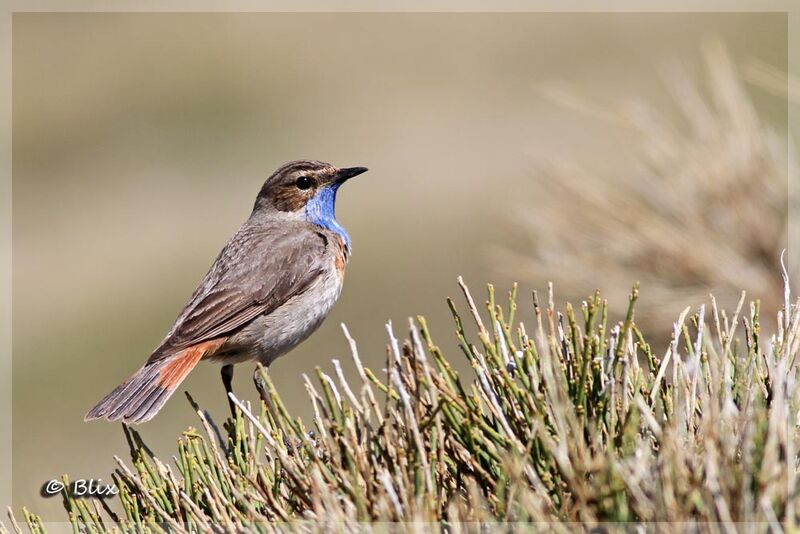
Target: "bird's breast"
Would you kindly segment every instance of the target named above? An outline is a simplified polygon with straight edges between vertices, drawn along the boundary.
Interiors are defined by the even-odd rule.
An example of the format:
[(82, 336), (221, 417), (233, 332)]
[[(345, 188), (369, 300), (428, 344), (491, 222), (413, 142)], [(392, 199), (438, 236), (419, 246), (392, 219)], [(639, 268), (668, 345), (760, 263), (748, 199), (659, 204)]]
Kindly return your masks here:
[[(324, 266), (317, 278), (305, 291), (291, 298), (268, 314), (257, 317), (228, 341), (228, 352), (238, 353), (236, 359), (240, 361), (252, 359), (258, 360), (267, 365), (275, 359), (290, 350), (309, 336), (319, 327), (330, 312), (341, 293), (345, 271), (349, 255), (349, 247), (341, 237), (327, 235), (328, 245), (324, 250), (324, 255), (320, 260)], [(226, 357), (225, 362), (233, 361), (232, 357)]]
[(337, 235), (334, 240), (334, 267), (340, 280), (343, 281), (350, 252), (347, 244), (344, 239), (343, 239)]

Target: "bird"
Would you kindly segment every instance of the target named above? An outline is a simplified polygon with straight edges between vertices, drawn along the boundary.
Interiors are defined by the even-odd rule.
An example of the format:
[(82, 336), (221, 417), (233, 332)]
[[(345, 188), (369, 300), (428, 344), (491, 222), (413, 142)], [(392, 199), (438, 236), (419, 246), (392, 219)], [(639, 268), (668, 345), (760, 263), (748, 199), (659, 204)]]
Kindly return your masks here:
[[(352, 248), (349, 235), (336, 219), (335, 204), (339, 187), (348, 180), (367, 171), (366, 167), (339, 168), (318, 160), (298, 160), (281, 165), (264, 183), (257, 196), (250, 216), (226, 244), (180, 313), (169, 331), (141, 368), (97, 403), (85, 416), (86, 421), (100, 419), (136, 424), (151, 420), (195, 366), (202, 360), (220, 363), (222, 380), (233, 412), (232, 397), (233, 364), (255, 361), (267, 368), (277, 358), (287, 353), (319, 328), (339, 297)], [(258, 366), (254, 378), (259, 388)], [(265, 401), (263, 389), (258, 389)]]

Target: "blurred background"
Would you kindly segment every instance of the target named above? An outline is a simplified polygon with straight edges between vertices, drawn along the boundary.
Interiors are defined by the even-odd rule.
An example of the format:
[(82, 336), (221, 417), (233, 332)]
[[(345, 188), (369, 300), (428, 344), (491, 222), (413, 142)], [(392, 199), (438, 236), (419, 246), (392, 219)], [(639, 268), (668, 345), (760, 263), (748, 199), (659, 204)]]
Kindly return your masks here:
[[(110, 478), (114, 455), (127, 449), (119, 425), (81, 422), (85, 411), (141, 364), (161, 339), (226, 240), (247, 217), (262, 181), (280, 164), (298, 158), (320, 159), (342, 166), (367, 165), (371, 171), (347, 184), (338, 197), (337, 216), (350, 233), (355, 247), (341, 300), (319, 332), (269, 370), (294, 414), (309, 416), (301, 375), (338, 358), (352, 371), (340, 323), (344, 321), (357, 341), (365, 364), (379, 371), (385, 356), (385, 322), (392, 319), (399, 337), (409, 316), (424, 313), (440, 346), (457, 362), (459, 355), (444, 297), (458, 297), (456, 276), (463, 275), (477, 297), (490, 280), (504, 292), (514, 280), (522, 283), (520, 318), (530, 317), (529, 291), (555, 281), (558, 298), (578, 299), (598, 287), (622, 307), (632, 282), (642, 280), (640, 319), (655, 338), (665, 339), (674, 316), (685, 306), (702, 304), (710, 291), (729, 308), (744, 288), (772, 313), (782, 294), (778, 257), (786, 242), (787, 180), (793, 158), (787, 148), (787, 19), (780, 14), (15, 14), (13, 21), (13, 307), (14, 508), (27, 506), (51, 520), (63, 520), (59, 499), (39, 496), (43, 482), (67, 472), (73, 478)], [(140, 431), (158, 455), (171, 457), (179, 430), (198, 421), (180, 392)], [(183, 385), (219, 421), (228, 410), (216, 365), (204, 364)], [(237, 366), (235, 389), (254, 401), (250, 365)]]

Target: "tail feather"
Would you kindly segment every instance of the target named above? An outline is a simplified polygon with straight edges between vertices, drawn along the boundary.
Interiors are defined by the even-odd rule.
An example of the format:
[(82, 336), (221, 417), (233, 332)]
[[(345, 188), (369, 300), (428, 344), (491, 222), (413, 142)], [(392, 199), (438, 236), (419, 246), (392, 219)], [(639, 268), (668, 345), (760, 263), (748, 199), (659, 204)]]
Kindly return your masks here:
[[(130, 406), (138, 405), (142, 397), (148, 394), (157, 382), (160, 370), (167, 360), (166, 359), (159, 362), (148, 363), (138, 371), (121, 386), (119, 387), (120, 391), (116, 393), (112, 392), (104, 401), (108, 400), (108, 411), (103, 416), (110, 420), (117, 420), (123, 417)], [(100, 404), (104, 404), (102, 400)]]
[(135, 424), (145, 422), (154, 417), (188, 374), (205, 355), (212, 354), (225, 342), (224, 338), (194, 345), (161, 359), (147, 363), (125, 382), (117, 387), (88, 412), (85, 417), (86, 421), (103, 418), (112, 421), (122, 420), (123, 422)]
[(161, 408), (166, 402), (176, 388), (162, 388), (156, 388), (152, 391), (139, 403), (137, 408), (133, 412), (129, 412), (128, 420), (137, 423), (146, 421), (153, 417)]

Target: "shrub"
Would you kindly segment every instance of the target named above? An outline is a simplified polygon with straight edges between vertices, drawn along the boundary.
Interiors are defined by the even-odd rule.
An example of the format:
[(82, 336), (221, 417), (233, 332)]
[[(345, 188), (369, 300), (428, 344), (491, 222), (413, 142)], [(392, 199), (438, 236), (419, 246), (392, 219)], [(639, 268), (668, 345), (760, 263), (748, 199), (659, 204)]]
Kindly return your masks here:
[[(389, 323), (386, 371), (378, 374), (362, 365), (355, 342), (345, 330), (359, 379), (353, 384), (345, 379), (340, 362), (333, 361), (333, 376), (316, 369), (316, 379), (304, 378), (315, 418), (305, 422), (290, 415), (268, 375), (264, 373), (268, 403), (254, 408), (237, 400), (236, 417), (226, 421), (222, 432), (190, 398), (202, 430), (189, 429), (179, 438), (177, 458), (171, 463), (155, 458), (134, 429), (128, 429), (131, 461), (118, 460), (119, 512), (99, 501), (64, 496), (65, 508), (76, 531), (208, 530), (357, 528), (359, 522), (430, 522), (457, 532), (476, 522), (543, 522), (565, 531), (571, 521), (588, 527), (608, 522), (689, 522), (710, 530), (731, 530), (738, 521), (778, 530), (795, 525), (798, 510), (797, 477), (798, 353), (800, 349), (800, 301), (790, 304), (788, 286), (774, 336), (762, 334), (758, 301), (744, 307), (744, 293), (732, 313), (719, 309), (714, 300), (692, 313), (687, 307), (674, 324), (672, 341), (656, 354), (634, 321), (638, 287), (632, 289), (624, 320), (610, 321), (608, 304), (597, 292), (577, 307), (555, 308), (552, 285), (543, 299), (535, 293), (518, 308), (516, 287), (500, 303), (490, 285), (485, 306), (478, 307), (462, 282), (467, 311), (448, 300), (454, 318), (457, 348), (473, 367), (471, 377), (461, 376), (433, 339), (422, 316), (409, 322), (408, 336), (400, 343)], [(32, 532), (44, 529), (42, 519), (25, 510), (25, 521)], [(478, 330), (474, 337), (464, 330), (468, 322)]]
[[(574, 140), (569, 141), (570, 158), (549, 157), (530, 174), (535, 192), (514, 220), (528, 238), (516, 240), (515, 248), (497, 256), (496, 269), (516, 279), (552, 280), (567, 300), (579, 299), (598, 285), (611, 300), (614, 313), (624, 313), (624, 297), (632, 280), (640, 280), (648, 292), (648, 298), (639, 309), (639, 327), (649, 334), (663, 333), (684, 305), (704, 301), (710, 291), (724, 307), (735, 307), (740, 290), (760, 296), (766, 310), (778, 310), (783, 295), (780, 280), (774, 276), (775, 260), (787, 246), (789, 213), (798, 210), (797, 187), (787, 185), (798, 178), (796, 156), (788, 148), (786, 125), (774, 127), (760, 117), (731, 57), (721, 42), (709, 40), (703, 48), (705, 80), (699, 80), (677, 61), (664, 71), (664, 89), (670, 98), (667, 106), (635, 96), (609, 102), (598, 101), (565, 84), (551, 83), (542, 87), (543, 95), (581, 118), (594, 118), (608, 125), (609, 135), (623, 131), (632, 140), (606, 157), (620, 159), (616, 172), (604, 172), (574, 159)], [(800, 265), (799, 249), (789, 246), (789, 267)], [(752, 66), (746, 70), (773, 79), (776, 73)], [(789, 273), (795, 284), (797, 271)]]

